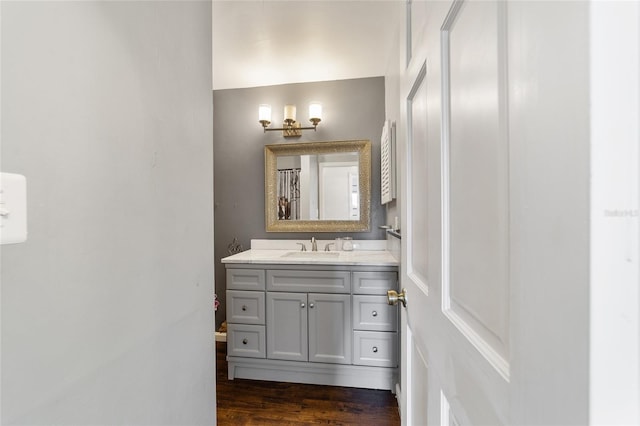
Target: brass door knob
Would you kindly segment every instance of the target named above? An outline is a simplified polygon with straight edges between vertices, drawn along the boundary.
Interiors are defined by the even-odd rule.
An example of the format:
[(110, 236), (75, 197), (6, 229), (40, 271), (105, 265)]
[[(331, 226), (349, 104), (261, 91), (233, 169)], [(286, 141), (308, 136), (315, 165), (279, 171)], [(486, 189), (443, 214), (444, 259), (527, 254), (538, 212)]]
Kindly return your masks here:
[(406, 306), (407, 301), (406, 296), (407, 296), (406, 292), (406, 289), (403, 288), (401, 293), (398, 293), (394, 290), (388, 290), (387, 295), (388, 304), (391, 305), (397, 305), (398, 301), (400, 301), (405, 308)]

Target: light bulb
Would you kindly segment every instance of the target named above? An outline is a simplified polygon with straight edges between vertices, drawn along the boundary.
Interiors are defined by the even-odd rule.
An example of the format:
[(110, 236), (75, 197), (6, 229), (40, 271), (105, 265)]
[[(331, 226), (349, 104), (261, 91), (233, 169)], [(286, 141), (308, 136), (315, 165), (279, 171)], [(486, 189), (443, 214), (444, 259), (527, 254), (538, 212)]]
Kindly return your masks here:
[(263, 104), (259, 105), (259, 121), (262, 122), (264, 121), (271, 122), (271, 106), (267, 104)]
[(316, 118), (319, 122), (322, 118), (322, 105), (318, 102), (312, 102), (309, 106), (309, 118), (312, 122)]
[(294, 122), (296, 121), (296, 106), (294, 105), (285, 105), (284, 110), (284, 117), (285, 121), (290, 120)]

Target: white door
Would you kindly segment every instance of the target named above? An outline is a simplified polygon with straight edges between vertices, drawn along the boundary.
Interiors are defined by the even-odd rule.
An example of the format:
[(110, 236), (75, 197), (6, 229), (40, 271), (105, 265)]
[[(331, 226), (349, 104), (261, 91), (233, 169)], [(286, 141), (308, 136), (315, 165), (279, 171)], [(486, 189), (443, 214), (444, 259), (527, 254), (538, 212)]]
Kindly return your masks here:
[(638, 424), (638, 361), (637, 222), (638, 96), (637, 26), (640, 10), (636, 4), (621, 2), (498, 2), (468, 0), (445, 2), (408, 2), (412, 9), (407, 32), (407, 57), (399, 77), (400, 109), (399, 144), (401, 163), (401, 213), (403, 223), (401, 285), (406, 288), (407, 308), (401, 308), (401, 416), (405, 425), (444, 424)]
[[(509, 374), (509, 158), (506, 119), (506, 53), (504, 4), (492, 2), (453, 2), (433, 5), (431, 25), (440, 28), (437, 42), (429, 44), (419, 36), (412, 40), (412, 56), (400, 86), (406, 109), (402, 111), (405, 141), (404, 170), (402, 175), (403, 249), (401, 284), (406, 290), (407, 307), (402, 310), (401, 369), (401, 409), (403, 425), (448, 424), (498, 425), (507, 423)], [(420, 4), (414, 3), (414, 13), (421, 13)]]
[[(357, 163), (338, 162), (338, 163), (323, 162), (319, 164), (319, 198), (320, 220), (355, 220), (359, 219), (359, 208), (358, 167)], [(354, 205), (357, 207), (354, 211)]]

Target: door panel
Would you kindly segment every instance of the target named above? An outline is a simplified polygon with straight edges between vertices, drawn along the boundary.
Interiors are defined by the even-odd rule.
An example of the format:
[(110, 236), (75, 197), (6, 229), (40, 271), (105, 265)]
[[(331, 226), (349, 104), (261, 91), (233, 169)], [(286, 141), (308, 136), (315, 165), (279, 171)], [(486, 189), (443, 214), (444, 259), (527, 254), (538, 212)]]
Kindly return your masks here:
[(417, 77), (411, 92), (408, 97), (408, 121), (410, 126), (408, 144), (410, 179), (408, 179), (408, 212), (409, 216), (407, 233), (416, 237), (409, 240), (409, 250), (407, 254), (408, 262), (408, 272), (425, 293), (428, 293), (427, 286), (428, 228), (427, 222), (428, 200), (425, 190), (428, 184), (427, 171), (428, 158), (426, 142), (427, 138), (426, 81), (426, 62), (422, 67)]
[(451, 14), (443, 32), (443, 74), (449, 76), (443, 88), (443, 103), (446, 107), (445, 126), (449, 129), (442, 139), (443, 165), (442, 184), (443, 198), (449, 202), (443, 204), (443, 311), (452, 323), (508, 378), (508, 302), (509, 298), (508, 265), (508, 147), (506, 137), (506, 71), (504, 37), (500, 37), (503, 17), (498, 2), (465, 2)]
[(408, 418), (409, 420), (407, 424), (414, 425), (424, 425), (428, 424), (428, 406), (427, 402), (429, 397), (428, 390), (428, 381), (429, 377), (427, 363), (425, 356), (413, 339), (410, 339), (411, 343), (410, 348), (410, 365), (411, 373), (410, 392), (409, 396), (410, 400)]

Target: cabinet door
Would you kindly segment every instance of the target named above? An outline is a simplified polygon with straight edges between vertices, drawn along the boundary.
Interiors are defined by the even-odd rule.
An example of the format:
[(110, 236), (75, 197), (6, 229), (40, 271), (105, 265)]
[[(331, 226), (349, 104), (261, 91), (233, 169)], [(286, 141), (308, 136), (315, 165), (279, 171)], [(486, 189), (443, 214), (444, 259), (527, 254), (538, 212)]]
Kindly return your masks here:
[(267, 358), (274, 359), (304, 361), (308, 361), (307, 317), (307, 293), (267, 292)]
[(308, 297), (309, 315), (309, 361), (327, 363), (351, 364), (351, 308), (350, 295), (344, 294), (324, 294), (310, 293)]

